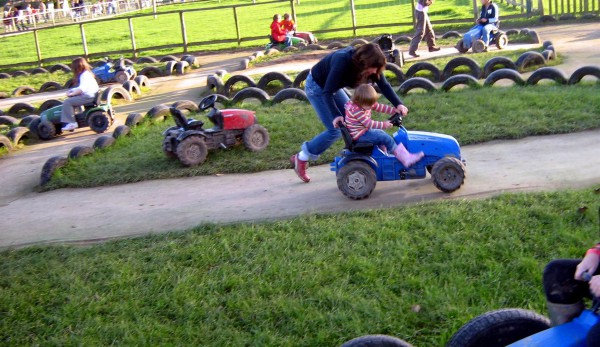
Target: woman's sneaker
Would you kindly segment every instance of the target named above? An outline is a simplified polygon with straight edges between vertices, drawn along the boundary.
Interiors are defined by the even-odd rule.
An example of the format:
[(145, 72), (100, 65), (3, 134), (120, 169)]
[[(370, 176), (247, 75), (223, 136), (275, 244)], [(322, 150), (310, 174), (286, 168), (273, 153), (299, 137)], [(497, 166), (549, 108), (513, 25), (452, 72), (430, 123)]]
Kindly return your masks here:
[(307, 175), (306, 170), (308, 166), (308, 162), (306, 161), (300, 160), (297, 153), (290, 158), (290, 161), (296, 174), (301, 180), (307, 183), (310, 181), (310, 177)]

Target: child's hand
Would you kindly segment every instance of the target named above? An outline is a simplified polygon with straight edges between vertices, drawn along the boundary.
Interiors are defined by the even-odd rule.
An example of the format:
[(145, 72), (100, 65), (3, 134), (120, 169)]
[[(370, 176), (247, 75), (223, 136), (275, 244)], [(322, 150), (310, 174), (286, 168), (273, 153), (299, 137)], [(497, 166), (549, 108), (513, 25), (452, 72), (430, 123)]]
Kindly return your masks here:
[(387, 129), (393, 127), (393, 123), (392, 125), (391, 121), (387, 120), (382, 122), (384, 123), (384, 129)]

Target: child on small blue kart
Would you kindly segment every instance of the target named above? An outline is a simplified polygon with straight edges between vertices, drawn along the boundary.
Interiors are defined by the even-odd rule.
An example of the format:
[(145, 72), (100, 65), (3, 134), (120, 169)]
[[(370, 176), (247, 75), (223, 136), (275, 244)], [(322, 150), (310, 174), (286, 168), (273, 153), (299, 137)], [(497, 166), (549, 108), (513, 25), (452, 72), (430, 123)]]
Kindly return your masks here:
[(343, 121), (353, 140), (359, 143), (372, 143), (388, 152), (392, 152), (396, 158), (407, 168), (412, 166), (424, 156), (424, 152), (414, 153), (409, 153), (402, 143), (396, 144), (393, 138), (383, 130), (393, 127), (392, 121), (376, 121), (371, 118), (371, 111), (374, 111), (391, 115), (396, 114), (396, 109), (387, 105), (377, 103), (378, 95), (374, 88), (368, 84), (361, 84), (355, 90), (351, 100), (346, 103), (345, 108), (345, 117), (337, 117), (333, 122), (335, 127), (338, 127), (338, 122)]

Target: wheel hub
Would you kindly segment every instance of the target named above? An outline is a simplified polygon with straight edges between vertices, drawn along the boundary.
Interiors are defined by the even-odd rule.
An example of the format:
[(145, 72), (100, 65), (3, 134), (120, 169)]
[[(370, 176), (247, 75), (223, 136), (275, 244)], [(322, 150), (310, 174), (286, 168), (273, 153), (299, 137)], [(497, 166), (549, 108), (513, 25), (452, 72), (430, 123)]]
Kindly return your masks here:
[(353, 172), (347, 176), (347, 187), (355, 191), (359, 191), (363, 189), (366, 185), (366, 176), (358, 172)]

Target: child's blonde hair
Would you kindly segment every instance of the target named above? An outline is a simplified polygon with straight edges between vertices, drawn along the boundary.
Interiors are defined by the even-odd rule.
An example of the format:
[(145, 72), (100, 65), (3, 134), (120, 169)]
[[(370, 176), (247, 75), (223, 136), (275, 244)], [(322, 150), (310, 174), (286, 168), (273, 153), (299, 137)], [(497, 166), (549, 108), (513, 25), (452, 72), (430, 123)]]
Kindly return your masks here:
[(352, 102), (361, 107), (374, 105), (378, 99), (378, 95), (374, 88), (369, 84), (362, 84), (355, 88), (354, 93), (352, 97)]

